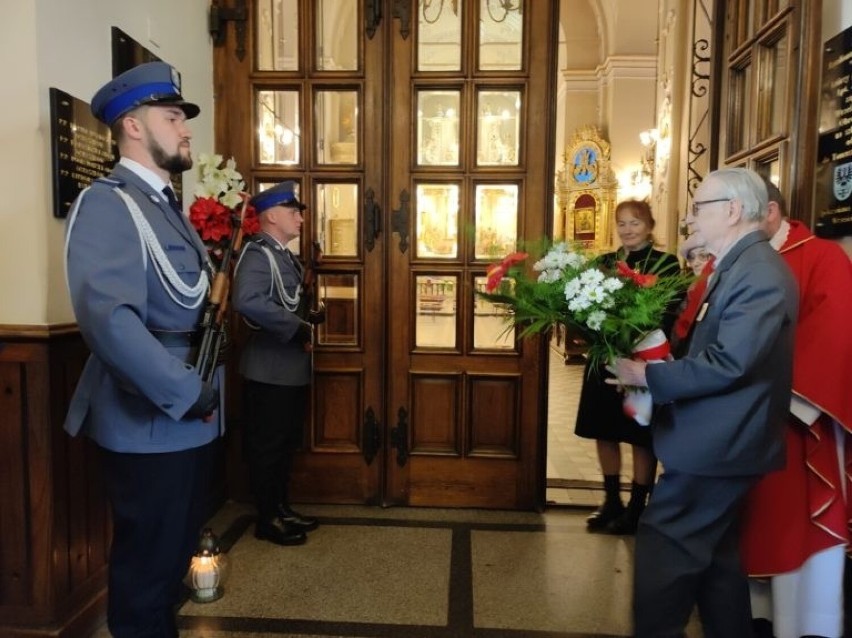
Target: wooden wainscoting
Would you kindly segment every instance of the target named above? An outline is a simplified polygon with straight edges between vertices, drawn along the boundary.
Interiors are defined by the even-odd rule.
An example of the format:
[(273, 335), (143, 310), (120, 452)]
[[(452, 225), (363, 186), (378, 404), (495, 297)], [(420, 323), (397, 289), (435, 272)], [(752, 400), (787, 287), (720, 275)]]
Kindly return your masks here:
[(61, 429), (68, 404), (88, 353), (75, 326), (6, 326), (0, 326), (0, 635), (11, 637), (55, 636), (80, 637), (102, 620), (105, 611), (106, 571), (110, 522), (94, 446), (86, 438), (71, 439)]

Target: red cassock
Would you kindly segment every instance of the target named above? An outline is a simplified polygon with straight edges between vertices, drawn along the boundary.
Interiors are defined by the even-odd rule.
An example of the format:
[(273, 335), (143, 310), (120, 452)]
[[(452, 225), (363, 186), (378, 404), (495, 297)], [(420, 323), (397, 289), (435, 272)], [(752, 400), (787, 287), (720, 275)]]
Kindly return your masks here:
[[(809, 427), (790, 414), (787, 430), (787, 464), (785, 469), (765, 476), (750, 493), (744, 507), (741, 548), (744, 569), (751, 576), (771, 576), (798, 569), (809, 556), (826, 548), (849, 543), (852, 509), (843, 498), (842, 481), (846, 481), (846, 489), (852, 503), (852, 437), (852, 387), (852, 329), (848, 326), (852, 315), (852, 263), (840, 247), (832, 242), (814, 237), (808, 229), (797, 221), (792, 221), (787, 240), (779, 251), (790, 267), (799, 284), (800, 301), (794, 360), (793, 392), (821, 411), (821, 416)], [(838, 463), (833, 421), (838, 421), (844, 432), (846, 467), (842, 477)]]

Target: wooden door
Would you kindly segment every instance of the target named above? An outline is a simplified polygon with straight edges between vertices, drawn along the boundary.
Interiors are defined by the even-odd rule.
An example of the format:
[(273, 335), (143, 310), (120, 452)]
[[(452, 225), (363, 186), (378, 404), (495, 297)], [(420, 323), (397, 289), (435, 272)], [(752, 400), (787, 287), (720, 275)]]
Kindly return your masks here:
[[(316, 332), (311, 408), (304, 448), (297, 461), (291, 490), (295, 501), (532, 508), (542, 493), (544, 416), (539, 343), (498, 339), (496, 309), (483, 309), (472, 293), (483, 280), (487, 264), (523, 237), (542, 237), (552, 196), (552, 146), (547, 134), (553, 122), (553, 51), (556, 1), (448, 0), (248, 0), (244, 56), (233, 31), (215, 54), (217, 153), (232, 155), (254, 191), (284, 179), (296, 179), (309, 209), (298, 248), (307, 262), (321, 249), (317, 292), (327, 305), (327, 322)], [(445, 95), (458, 98), (456, 164), (422, 154), (444, 151), (422, 145), (427, 136), (453, 136), (453, 123), (435, 110)], [(423, 202), (455, 198), (455, 245), (432, 224), (446, 207), (426, 220)], [(444, 64), (448, 21), (457, 24), (458, 67), (448, 70)], [(240, 427), (239, 377), (232, 368), (229, 421)], [(424, 342), (423, 317), (437, 319), (428, 342)], [(482, 47), (476, 20), (490, 20)], [(433, 112), (429, 121), (418, 115), (418, 99)], [(238, 454), (233, 453), (230, 464), (239, 477)], [(444, 331), (447, 315), (453, 327)]]
[(719, 120), (712, 151), (720, 166), (736, 166), (750, 168), (776, 184), (787, 197), (790, 215), (811, 225), (815, 222), (812, 202), (816, 152), (817, 108), (820, 77), (814, 69), (818, 68), (821, 52), (821, 3), (808, 0), (718, 0), (715, 7), (717, 31), (713, 57), (718, 89), (715, 93)]
[(391, 236), (387, 243), (389, 328), (387, 392), (392, 444), (388, 449), (386, 502), (417, 505), (531, 508), (540, 490), (545, 412), (541, 399), (543, 376), (538, 339), (518, 343), (513, 332), (507, 333), (498, 309), (476, 298), (475, 291), (484, 287), (488, 264), (516, 250), (524, 238), (543, 238), (547, 213), (552, 207), (552, 66), (556, 1), (501, 2), (485, 0), (459, 0), (451, 2), (417, 2), (411, 36), (405, 38), (407, 25), (402, 19), (391, 40), (390, 151)]

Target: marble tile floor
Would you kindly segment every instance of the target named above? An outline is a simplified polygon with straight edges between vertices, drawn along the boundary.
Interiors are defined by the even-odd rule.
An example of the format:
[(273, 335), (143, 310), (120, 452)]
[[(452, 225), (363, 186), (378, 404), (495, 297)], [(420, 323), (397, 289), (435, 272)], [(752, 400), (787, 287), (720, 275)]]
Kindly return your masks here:
[[(547, 482), (546, 499), (549, 505), (597, 506), (602, 498), (602, 476), (597, 456), (595, 441), (578, 437), (573, 433), (584, 370), (583, 362), (565, 364), (561, 353), (552, 347), (549, 356), (547, 461), (546, 474)], [(632, 469), (632, 460), (629, 446), (622, 444), (622, 487), (628, 490)]]
[[(374, 508), (355, 506), (302, 506), (303, 512), (320, 517), (321, 525), (302, 547), (280, 547), (254, 539), (252, 507), (228, 502), (210, 523), (226, 547), (231, 566), (223, 598), (203, 605), (187, 601), (179, 609), (180, 638), (362, 637), (379, 638), (621, 638), (631, 635), (630, 597), (633, 539), (592, 534), (585, 531), (585, 512), (570, 508), (552, 508), (543, 513), (413, 508)], [(694, 620), (689, 629), (689, 638), (702, 636)], [(103, 627), (90, 638), (108, 638), (108, 631)]]
[[(467, 636), (487, 638), (617, 638), (630, 636), (630, 591), (633, 538), (590, 534), (585, 531), (585, 517), (601, 500), (602, 481), (594, 441), (577, 438), (573, 431), (584, 366), (564, 363), (561, 353), (552, 348), (549, 364), (547, 488), (545, 513), (307, 505), (299, 509), (320, 517), (322, 524), (304, 547), (282, 548), (254, 539), (252, 507), (228, 502), (210, 523), (227, 549), (232, 568), (223, 599), (209, 604), (184, 603), (178, 612), (182, 638), (361, 637), (394, 638), (459, 638)], [(625, 447), (623, 481), (629, 482), (631, 463), (629, 449)], [(108, 630), (103, 626), (90, 638), (109, 638)], [(699, 638), (701, 630), (693, 623), (688, 637)]]

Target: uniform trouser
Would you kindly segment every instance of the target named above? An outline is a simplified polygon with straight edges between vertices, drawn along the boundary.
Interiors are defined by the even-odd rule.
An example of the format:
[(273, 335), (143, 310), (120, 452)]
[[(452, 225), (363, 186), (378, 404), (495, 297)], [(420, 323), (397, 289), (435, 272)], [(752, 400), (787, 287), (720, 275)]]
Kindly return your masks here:
[(706, 638), (749, 638), (752, 634), (748, 581), (740, 566), (738, 542), (739, 505), (758, 477), (712, 477), (666, 472), (660, 477), (638, 527), (635, 544), (634, 600), (635, 634), (636, 638), (682, 638), (692, 610), (697, 606)]
[(288, 490), (293, 454), (302, 445), (308, 386), (281, 386), (246, 380), (244, 386), (243, 403), (245, 407), (244, 436), (244, 453), (248, 468), (250, 488), (255, 499), (260, 519), (266, 520), (276, 515), (278, 504), (288, 504)]
[(118, 453), (101, 448), (103, 478), (112, 510), (113, 532), (109, 561), (108, 604), (108, 627), (114, 638), (172, 638), (178, 636), (175, 617), (175, 605), (179, 602), (181, 582), (186, 573), (207, 513), (209, 485), (215, 442), (200, 447), (178, 452), (147, 454)]

